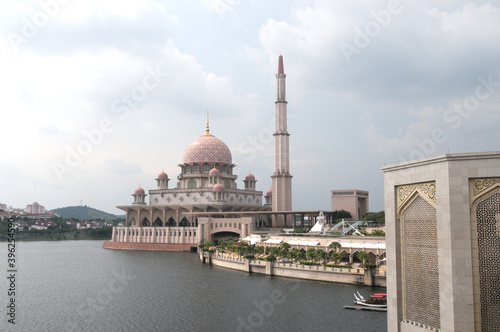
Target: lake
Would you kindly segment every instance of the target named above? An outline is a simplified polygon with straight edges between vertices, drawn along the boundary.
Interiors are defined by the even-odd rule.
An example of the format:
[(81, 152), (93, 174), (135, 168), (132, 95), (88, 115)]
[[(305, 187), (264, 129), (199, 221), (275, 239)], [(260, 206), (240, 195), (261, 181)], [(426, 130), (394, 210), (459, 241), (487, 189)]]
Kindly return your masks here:
[(8, 323), (9, 300), (8, 291), (10, 284), (7, 263), (7, 242), (0, 242), (2, 276), (0, 286), (0, 302), (3, 308), (0, 323), (0, 331), (246, 331), (386, 331), (386, 313), (342, 309), (344, 305), (350, 305), (354, 299), (353, 292), (359, 291), (363, 296), (375, 292), (385, 292), (384, 288), (328, 283), (251, 274), (202, 264), (197, 255), (193, 253), (124, 251), (102, 249), (102, 241), (41, 241), (16, 243), (15, 304), (15, 325)]

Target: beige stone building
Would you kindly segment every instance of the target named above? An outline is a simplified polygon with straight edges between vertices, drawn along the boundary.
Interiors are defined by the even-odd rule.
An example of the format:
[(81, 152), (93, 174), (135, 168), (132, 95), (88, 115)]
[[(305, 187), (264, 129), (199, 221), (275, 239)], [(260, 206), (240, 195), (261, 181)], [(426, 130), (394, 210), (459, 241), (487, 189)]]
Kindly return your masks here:
[(363, 215), (369, 212), (369, 192), (367, 191), (352, 189), (347, 190), (331, 190), (332, 211), (339, 210), (344, 210), (350, 212), (353, 220), (360, 220)]
[(500, 152), (451, 154), (384, 167), (386, 222), (388, 316), (388, 331), (500, 331)]

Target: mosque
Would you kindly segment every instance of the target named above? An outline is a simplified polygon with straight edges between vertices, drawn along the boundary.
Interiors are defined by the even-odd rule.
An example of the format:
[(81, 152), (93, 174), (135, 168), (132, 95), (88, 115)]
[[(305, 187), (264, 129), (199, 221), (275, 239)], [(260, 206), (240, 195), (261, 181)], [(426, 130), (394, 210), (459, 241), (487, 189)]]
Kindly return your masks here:
[[(177, 184), (173, 187), (169, 187), (170, 177), (162, 170), (156, 178), (156, 189), (150, 189), (147, 194), (140, 186), (134, 192), (132, 205), (116, 206), (127, 214), (125, 227), (114, 227), (111, 241), (105, 241), (104, 247), (119, 249), (170, 250), (188, 250), (206, 239), (220, 239), (226, 237), (249, 236), (255, 227), (262, 226), (278, 227), (293, 224), (296, 216), (292, 211), (292, 197), (289, 155), (289, 134), (287, 128), (286, 76), (284, 72), (283, 57), (280, 55), (277, 74), (276, 129), (274, 136), (274, 172), (272, 176), (272, 187), (263, 197), (263, 192), (256, 189), (257, 180), (250, 172), (243, 181), (244, 185), (241, 189), (237, 187), (237, 176), (233, 172), (236, 165), (232, 162), (231, 152), (226, 144), (209, 131), (208, 111), (205, 133), (191, 142), (184, 151)], [(303, 222), (305, 216), (314, 217), (314, 213), (299, 213)], [(149, 204), (145, 199), (149, 194)]]

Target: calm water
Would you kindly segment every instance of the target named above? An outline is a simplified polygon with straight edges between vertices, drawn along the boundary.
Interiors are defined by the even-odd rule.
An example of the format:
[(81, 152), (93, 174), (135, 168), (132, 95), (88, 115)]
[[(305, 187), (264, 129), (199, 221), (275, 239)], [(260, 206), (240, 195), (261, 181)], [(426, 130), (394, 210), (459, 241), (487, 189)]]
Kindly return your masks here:
[(354, 290), (366, 295), (372, 292), (380, 292), (384, 289), (255, 275), (204, 265), (199, 260), (195, 253), (141, 252), (106, 250), (101, 248), (102, 241), (61, 241), (57, 242), (17, 242), (16, 317), (16, 326), (7, 323), (6, 307), (8, 299), (7, 292), (7, 243), (0, 242), (0, 265), (1, 269), (0, 298), (1, 308), (0, 331), (246, 331), (386, 331), (386, 313), (346, 310), (341, 307), (352, 303)]

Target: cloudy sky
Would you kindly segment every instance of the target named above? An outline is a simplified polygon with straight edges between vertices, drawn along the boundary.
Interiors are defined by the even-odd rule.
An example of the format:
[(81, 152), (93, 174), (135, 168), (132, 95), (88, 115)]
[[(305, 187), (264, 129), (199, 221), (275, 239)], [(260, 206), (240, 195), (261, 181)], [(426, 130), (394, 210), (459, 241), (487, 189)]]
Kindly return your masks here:
[(238, 186), (243, 187), (242, 179), (250, 171), (257, 177), (257, 190), (267, 191), (271, 185), (274, 118), (278, 56), (283, 54), (287, 85), (294, 209), (331, 209), (330, 189), (354, 189), (370, 190), (370, 211), (384, 210), (382, 166), (447, 153), (500, 150), (500, 4), (483, 1), (338, 1), (276, 0), (125, 1), (69, 0), (9, 1), (0, 3), (0, 87), (1, 105), (0, 203), (18, 207), (37, 201), (48, 209), (83, 204), (116, 214), (123, 213), (114, 206), (132, 203), (131, 194), (139, 184), (146, 189), (155, 188), (155, 177), (163, 168), (175, 184), (184, 148), (204, 132), (206, 109), (210, 110), (210, 132), (230, 146), (239, 177)]

